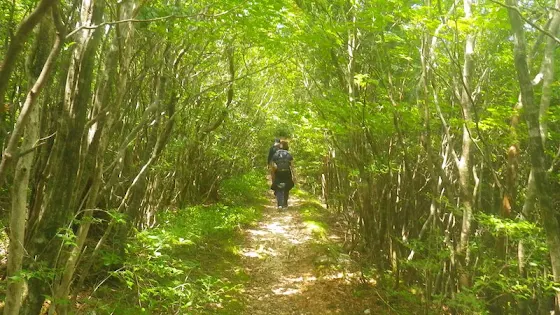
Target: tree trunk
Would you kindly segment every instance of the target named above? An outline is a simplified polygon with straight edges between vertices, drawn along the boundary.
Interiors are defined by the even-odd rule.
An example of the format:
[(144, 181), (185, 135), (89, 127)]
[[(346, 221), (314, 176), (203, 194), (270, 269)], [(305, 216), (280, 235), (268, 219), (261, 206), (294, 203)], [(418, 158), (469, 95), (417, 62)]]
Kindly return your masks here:
[[(36, 260), (51, 268), (56, 268), (64, 265), (68, 256), (67, 251), (60, 251), (62, 244), (60, 239), (55, 237), (60, 228), (68, 226), (78, 208), (77, 201), (81, 193), (77, 187), (80, 166), (81, 146), (81, 140), (84, 132), (87, 108), (91, 98), (91, 87), (95, 54), (101, 30), (82, 29), (77, 35), (76, 42), (68, 72), (61, 117), (58, 124), (57, 133), (47, 167), (46, 174), (48, 181), (45, 187), (45, 197), (40, 208), (41, 215), (37, 216), (38, 221), (33, 223), (33, 230), (29, 238), (28, 251)], [(98, 24), (102, 17), (104, 2), (84, 0), (80, 11), (81, 17), (80, 25), (88, 26), (94, 24)], [(29, 298), (37, 303), (49, 288), (50, 284), (45, 281), (37, 280), (33, 287), (29, 288)], [(60, 301), (52, 300), (53, 308)]]
[[(522, 102), (525, 110), (524, 117), (527, 124), (529, 137), (529, 143), (528, 152), (530, 156), (531, 165), (534, 178), (535, 190), (535, 195), (540, 207), (541, 217), (545, 231), (551, 259), (551, 263), (553, 275), (556, 282), (560, 282), (560, 225), (551, 199), (552, 193), (549, 189), (551, 186), (545, 170), (545, 152), (542, 139), (539, 117), (540, 109), (534, 99), (534, 94), (527, 64), (526, 42), (524, 36), (523, 23), (516, 8), (516, 0), (507, 0), (509, 17), (514, 37), (514, 60), (520, 87)], [(556, 292), (556, 311), (558, 312), (558, 303), (560, 300), (560, 292)]]
[[(541, 138), (544, 144), (546, 143), (547, 135), (547, 112), (551, 101), (552, 91), (552, 83), (554, 82), (555, 52), (557, 45), (556, 41), (549, 37), (547, 37), (541, 70), (543, 77), (539, 114), (540, 118), (540, 126)], [(557, 0), (555, 4), (555, 10), (551, 10), (552, 18), (548, 31), (552, 34), (557, 34), (560, 27), (560, 4), (560, 0)]]
[[(539, 116), (541, 139), (544, 146), (547, 138), (547, 112), (551, 99), (552, 85), (554, 78), (554, 55), (557, 44), (554, 39), (547, 37), (546, 44), (541, 67), (541, 72), (543, 76), (541, 98), (539, 112)], [(526, 196), (522, 211), (522, 217), (527, 220), (534, 211), (534, 206), (536, 202), (536, 192), (534, 172), (531, 169), (527, 185)], [(560, 1), (557, 0), (555, 6), (556, 10), (552, 10), (552, 19), (548, 29), (549, 33), (556, 35), (560, 27), (560, 13), (557, 11), (560, 10)], [(524, 243), (521, 239), (518, 245), (518, 254), (519, 272), (522, 277), (527, 277), (526, 266), (526, 261)], [(522, 312), (527, 309), (526, 302), (521, 306)]]
[[(472, 141), (469, 128), (473, 121), (472, 117), (473, 105), (471, 101), (470, 90), (470, 85), (474, 64), (473, 59), (475, 39), (473, 34), (468, 33), (466, 37), (464, 56), (464, 62), (462, 74), (462, 82), (461, 105), (463, 113), (463, 127), (462, 150), (460, 158), (457, 164), (458, 169), (460, 197), (463, 216), (460, 240), (458, 250), (460, 266), (460, 284), (463, 286), (468, 286), (470, 281), (466, 270), (468, 262), (468, 248), (472, 219), (473, 205), (472, 207), (471, 168), (471, 149)], [(465, 19), (472, 19), (472, 9), (471, 11), (472, 0), (464, 0)]]
[(3, 61), (0, 65), (0, 104), (4, 104), (4, 97), (10, 78), (12, 72), (15, 66), (18, 55), (23, 48), (26, 40), (35, 26), (39, 23), (43, 16), (47, 13), (49, 8), (57, 2), (57, 0), (41, 0), (35, 9), (19, 26), (7, 50)]
[[(69, 254), (59, 282), (55, 284), (53, 294), (56, 300), (62, 300), (68, 298), (70, 291), (70, 286), (75, 273), (77, 264), (88, 234), (92, 221), (94, 209), (97, 205), (99, 192), (101, 185), (104, 160), (102, 153), (106, 150), (110, 135), (113, 119), (110, 118), (117, 113), (111, 113), (117, 103), (110, 100), (110, 88), (117, 84), (120, 92), (124, 93), (123, 89), (126, 85), (126, 74), (123, 78), (117, 74), (119, 55), (119, 47), (123, 47), (121, 67), (128, 67), (129, 49), (130, 47), (126, 45), (132, 33), (132, 23), (116, 25), (119, 36), (115, 35), (109, 52), (106, 57), (104, 70), (100, 75), (101, 79), (95, 99), (96, 101), (91, 119), (98, 119), (90, 126), (87, 143), (88, 147), (86, 159), (87, 165), (83, 168), (92, 175), (87, 180), (90, 184), (85, 202), (84, 213), (76, 237), (76, 245), (68, 249)], [(119, 8), (119, 19), (121, 20), (133, 18), (134, 0), (122, 1)], [(69, 312), (67, 304), (51, 305), (51, 312), (55, 311), (59, 314), (65, 314)], [(120, 81), (125, 81), (123, 86)]]
[[(24, 252), (25, 228), (27, 216), (27, 201), (29, 180), (34, 154), (34, 146), (39, 137), (39, 109), (35, 105), (42, 90), (52, 71), (54, 63), (60, 52), (64, 38), (64, 33), (58, 12), (58, 8), (53, 7), (53, 18), (58, 30), (56, 39), (52, 48), (35, 83), (28, 94), (27, 98), (10, 139), (10, 144), (3, 155), (15, 155), (26, 152), (17, 162), (12, 195), (12, 209), (10, 217), (10, 246), (8, 260), (8, 279), (15, 278), (17, 280), (8, 280), (8, 284), (4, 314), (18, 314), (21, 307), (22, 297), (25, 283), (20, 274), (22, 267)], [(24, 139), (21, 149), (16, 153), (17, 141), (25, 128)], [(38, 41), (45, 40), (39, 36)], [(26, 121), (30, 121), (26, 128)]]

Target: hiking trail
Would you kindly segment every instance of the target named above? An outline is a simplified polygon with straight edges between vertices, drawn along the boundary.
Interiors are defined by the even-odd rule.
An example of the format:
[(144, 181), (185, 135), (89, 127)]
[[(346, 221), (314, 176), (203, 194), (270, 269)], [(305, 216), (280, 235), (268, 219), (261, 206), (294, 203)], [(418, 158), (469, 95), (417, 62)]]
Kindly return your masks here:
[[(348, 256), (341, 253), (342, 238), (329, 229), (323, 221), (327, 210), (319, 204), (293, 198), (290, 209), (278, 211), (271, 203), (263, 212), (263, 216), (258, 225), (245, 229), (245, 243), (240, 247), (245, 271), (251, 279), (245, 286), (244, 298), (246, 302), (245, 315), (283, 314), (390, 314), (390, 311), (379, 298), (363, 298), (371, 295), (372, 284), (360, 283), (358, 268)], [(360, 288), (370, 292), (361, 297)]]

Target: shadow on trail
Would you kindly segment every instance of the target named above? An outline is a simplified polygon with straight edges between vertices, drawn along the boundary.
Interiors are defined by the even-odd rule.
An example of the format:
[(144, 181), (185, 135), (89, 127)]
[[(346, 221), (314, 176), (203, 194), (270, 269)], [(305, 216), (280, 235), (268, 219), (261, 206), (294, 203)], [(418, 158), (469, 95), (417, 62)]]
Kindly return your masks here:
[(257, 315), (266, 314), (394, 314), (375, 292), (374, 284), (361, 281), (358, 266), (346, 255), (342, 254), (341, 247), (342, 239), (329, 228), (327, 211), (320, 204), (301, 200), (294, 200), (288, 210), (278, 210), (272, 206), (267, 207), (259, 224), (252, 228), (246, 230), (246, 244), (241, 250), (245, 264), (245, 272), (252, 278), (246, 285), (245, 293), (246, 307), (245, 314)]

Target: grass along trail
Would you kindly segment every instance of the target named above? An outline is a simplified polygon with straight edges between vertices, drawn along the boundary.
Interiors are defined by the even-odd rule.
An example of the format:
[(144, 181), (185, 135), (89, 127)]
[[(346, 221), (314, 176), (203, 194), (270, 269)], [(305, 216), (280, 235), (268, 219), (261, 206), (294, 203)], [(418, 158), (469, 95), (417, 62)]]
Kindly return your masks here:
[[(411, 295), (389, 289), (391, 284), (382, 285), (379, 275), (367, 268), (367, 276), (362, 275), (360, 264), (350, 257), (343, 248), (342, 229), (333, 215), (311, 196), (298, 192), (288, 210), (278, 211), (271, 200), (256, 201), (252, 206), (239, 201), (237, 206), (216, 205), (191, 207), (168, 215), (158, 227), (138, 233), (120, 270), (115, 272), (105, 285), (99, 284), (96, 290), (83, 292), (77, 300), (76, 314), (166, 314), (221, 315), (356, 314), (418, 314), (417, 310), (409, 307), (420, 305), (419, 301), (410, 301)], [(363, 256), (365, 268), (372, 264)]]
[(245, 230), (245, 243), (240, 250), (245, 271), (250, 278), (244, 289), (245, 315), (281, 314), (387, 314), (394, 313), (389, 306), (378, 298), (372, 285), (359, 280), (358, 266), (348, 256), (341, 253), (341, 238), (329, 228), (327, 210), (317, 203), (295, 198), (289, 210), (278, 211), (271, 203), (264, 211), (262, 218), (257, 225)]

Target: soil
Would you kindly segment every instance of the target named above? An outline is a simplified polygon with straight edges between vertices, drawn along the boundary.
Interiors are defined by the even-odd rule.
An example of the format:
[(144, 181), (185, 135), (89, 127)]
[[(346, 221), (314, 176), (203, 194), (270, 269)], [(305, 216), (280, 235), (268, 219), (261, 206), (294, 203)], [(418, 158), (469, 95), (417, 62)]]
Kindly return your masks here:
[(303, 214), (302, 200), (295, 200), (292, 207), (280, 211), (271, 205), (266, 210), (258, 226), (245, 230), (246, 239), (241, 251), (246, 273), (251, 277), (245, 288), (246, 315), (291, 314), (395, 314), (388, 305), (382, 300), (373, 283), (363, 281), (357, 267), (348, 256), (341, 253), (341, 237), (329, 228), (321, 229), (322, 222), (311, 221)]

